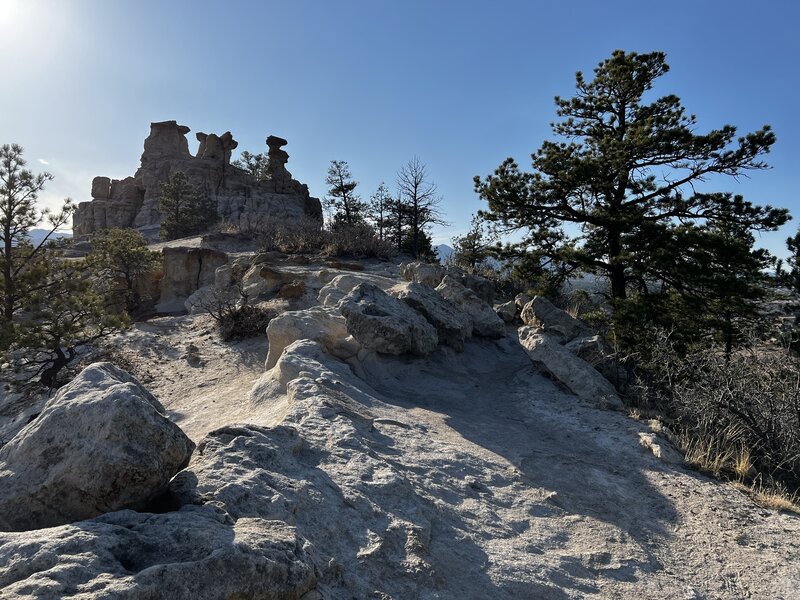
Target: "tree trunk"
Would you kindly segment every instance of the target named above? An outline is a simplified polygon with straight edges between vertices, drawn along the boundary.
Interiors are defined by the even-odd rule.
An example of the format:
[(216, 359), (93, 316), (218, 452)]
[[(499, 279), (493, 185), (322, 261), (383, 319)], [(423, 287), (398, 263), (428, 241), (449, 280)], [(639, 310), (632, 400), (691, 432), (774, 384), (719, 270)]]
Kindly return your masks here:
[(624, 299), (627, 297), (626, 286), (625, 265), (620, 263), (619, 259), (621, 252), (621, 237), (619, 232), (611, 230), (608, 237), (609, 243), (609, 255), (608, 257), (610, 266), (608, 275), (611, 283), (611, 293), (613, 299)]

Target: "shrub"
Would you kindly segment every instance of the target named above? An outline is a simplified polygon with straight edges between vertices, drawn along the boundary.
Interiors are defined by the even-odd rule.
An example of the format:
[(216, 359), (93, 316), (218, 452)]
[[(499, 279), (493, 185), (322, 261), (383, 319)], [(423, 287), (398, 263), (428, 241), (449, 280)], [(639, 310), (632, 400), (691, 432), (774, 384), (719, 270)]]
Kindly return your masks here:
[(662, 334), (655, 337), (649, 360), (639, 368), (640, 396), (666, 411), (686, 443), (680, 444), (697, 458), (696, 463), (716, 465), (711, 471), (718, 475), (724, 473), (740, 476), (748, 470), (743, 465), (748, 462), (761, 474), (796, 489), (800, 486), (800, 359), (784, 350), (756, 343), (729, 356), (720, 346), (684, 355), (677, 353), (668, 336)]
[(233, 286), (225, 290), (214, 290), (198, 305), (204, 310), (216, 321), (219, 334), (223, 341), (229, 341), (240, 340), (263, 335), (269, 322), (275, 315), (275, 311), (250, 304), (248, 294), (243, 285), (241, 268), (233, 267), (232, 272)]

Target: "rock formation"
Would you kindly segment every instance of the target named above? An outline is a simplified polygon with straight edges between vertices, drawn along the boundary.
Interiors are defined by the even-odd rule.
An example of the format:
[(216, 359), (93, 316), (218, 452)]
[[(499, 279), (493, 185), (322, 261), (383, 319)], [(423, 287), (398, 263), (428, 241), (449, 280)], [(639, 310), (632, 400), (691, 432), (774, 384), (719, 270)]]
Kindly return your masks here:
[(153, 396), (128, 374), (107, 363), (97, 363), (84, 370), (46, 405), (41, 414), (0, 450), (0, 479), (3, 489), (0, 495), (0, 530), (21, 531), (64, 524), (125, 508), (141, 509), (153, 498), (164, 491), (172, 476), (189, 462), (194, 445), (179, 428), (164, 415), (164, 409)]
[(238, 144), (229, 131), (221, 135), (200, 132), (195, 135), (200, 145), (194, 157), (190, 152), (186, 135), (190, 129), (173, 121), (151, 123), (150, 135), (146, 138), (139, 168), (134, 176), (119, 180), (96, 176), (92, 183), (92, 201), (80, 203), (73, 219), (74, 236), (78, 236), (113, 227), (134, 227), (146, 231), (156, 229), (161, 221), (157, 206), (161, 183), (177, 172), (185, 173), (191, 184), (216, 202), (218, 215), (231, 223), (245, 225), (264, 224), (268, 222), (287, 222), (308, 218), (321, 220), (321, 206), (318, 199), (310, 197), (307, 186), (293, 179), (285, 167), (289, 155), (280, 148), (288, 141), (274, 136), (268, 137), (269, 154), (268, 179), (259, 180), (245, 171), (230, 164), (231, 152)]

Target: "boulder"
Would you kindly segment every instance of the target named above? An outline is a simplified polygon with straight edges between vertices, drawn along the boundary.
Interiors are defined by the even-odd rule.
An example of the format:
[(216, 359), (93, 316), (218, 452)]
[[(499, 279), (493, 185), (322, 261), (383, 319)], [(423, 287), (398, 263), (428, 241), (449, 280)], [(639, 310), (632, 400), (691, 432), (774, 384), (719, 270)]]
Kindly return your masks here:
[(164, 416), (162, 405), (131, 376), (109, 363), (96, 363), (86, 368), (48, 402), (39, 416), (16, 434), (0, 451), (0, 530), (21, 531), (59, 525), (126, 508), (141, 509), (165, 490), (171, 478), (188, 463), (195, 445), (177, 426)]
[(266, 330), (269, 343), (269, 349), (265, 367), (268, 370), (275, 366), (283, 350), (292, 343), (298, 340), (310, 340), (319, 342), (328, 353), (337, 358), (346, 360), (357, 354), (361, 346), (351, 338), (346, 327), (345, 319), (334, 307), (314, 307), (301, 311), (289, 311), (281, 314), (271, 320)]
[[(387, 290), (395, 285), (396, 281), (392, 279), (376, 275), (362, 274), (343, 274), (335, 277), (320, 289), (318, 296), (319, 302), (325, 306), (335, 306), (353, 289), (358, 285), (362, 283), (369, 283), (378, 287), (383, 290)], [(321, 275), (317, 279), (324, 280), (325, 276)]]
[(207, 600), (243, 598), (266, 600), (295, 600), (316, 586), (317, 578), (312, 558), (306, 553), (307, 543), (288, 523), (262, 518), (240, 518), (235, 523), (219, 508), (208, 506), (184, 506), (180, 511), (160, 514), (119, 511), (80, 523), (21, 533), (0, 533), (0, 598), (122, 598), (133, 600), (164, 598), (175, 600)]
[(517, 307), (518, 311), (521, 311), (524, 306), (532, 300), (532, 299), (528, 294), (524, 293), (519, 293), (514, 297), (514, 302)]
[(437, 330), (420, 315), (406, 304), (392, 297), (375, 285), (368, 283), (360, 283), (338, 303), (338, 308), (345, 318), (347, 330), (364, 347), (384, 354), (401, 355), (409, 352), (421, 356), (427, 355), (435, 349), (438, 343)]
[(575, 338), (564, 346), (572, 353), (590, 364), (619, 391), (624, 391), (628, 383), (628, 371), (616, 360), (614, 351), (605, 339), (599, 335)]
[(295, 276), (294, 274), (285, 272), (267, 264), (262, 263), (254, 265), (247, 270), (242, 279), (242, 284), (249, 297), (254, 298), (260, 296), (264, 296), (273, 294), (277, 292), (285, 285), (292, 282)]
[(495, 306), (495, 311), (500, 318), (506, 323), (512, 323), (516, 319), (517, 315), (517, 307), (514, 301), (511, 301)]
[(553, 305), (549, 300), (541, 296), (536, 296), (523, 307), (520, 315), (524, 324), (542, 329), (553, 337), (559, 337), (562, 343), (566, 343), (578, 337), (590, 337), (594, 334), (586, 324)]
[(442, 265), (438, 264), (416, 261), (413, 262), (401, 264), (400, 269), (401, 275), (405, 280), (425, 284), (433, 288), (440, 284), (447, 270)]
[(491, 306), (494, 302), (496, 287), (494, 281), (482, 276), (474, 274), (461, 274), (461, 283), (466, 287), (474, 292), (482, 300)]
[(440, 294), (428, 286), (420, 283), (411, 282), (398, 285), (390, 289), (389, 293), (404, 302), (420, 314), (436, 328), (439, 340), (459, 351), (463, 351), (465, 339), (472, 335), (472, 324), (470, 319), (453, 305), (442, 298)]
[(494, 311), (491, 306), (482, 301), (473, 291), (467, 288), (453, 276), (446, 275), (436, 289), (443, 298), (456, 305), (472, 322), (473, 334), (496, 339), (505, 336), (505, 326), (502, 320)]
[(599, 405), (621, 406), (621, 403), (613, 386), (596, 370), (588, 363), (572, 353), (549, 334), (540, 332), (537, 328), (524, 326), (518, 329), (520, 343), (536, 366), (561, 383), (575, 395)]

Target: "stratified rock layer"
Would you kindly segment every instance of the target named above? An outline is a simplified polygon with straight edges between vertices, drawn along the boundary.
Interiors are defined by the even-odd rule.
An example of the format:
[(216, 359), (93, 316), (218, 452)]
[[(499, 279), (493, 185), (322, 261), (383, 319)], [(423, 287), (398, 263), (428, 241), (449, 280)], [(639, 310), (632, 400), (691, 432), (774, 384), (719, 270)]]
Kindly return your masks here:
[(271, 223), (290, 223), (305, 219), (321, 220), (321, 206), (318, 199), (310, 197), (307, 186), (293, 179), (285, 167), (289, 155), (280, 148), (288, 142), (272, 135), (268, 139), (268, 180), (258, 180), (250, 174), (230, 164), (231, 152), (238, 144), (229, 131), (219, 135), (200, 132), (196, 135), (199, 145), (196, 156), (190, 153), (186, 136), (190, 129), (173, 121), (151, 123), (150, 135), (146, 138), (139, 168), (133, 177), (117, 180), (97, 176), (92, 183), (92, 201), (80, 203), (73, 219), (74, 236), (84, 235), (107, 228), (125, 228), (156, 229), (161, 222), (157, 206), (161, 184), (177, 172), (183, 172), (200, 193), (210, 198), (216, 203), (219, 216), (229, 222), (249, 227)]

